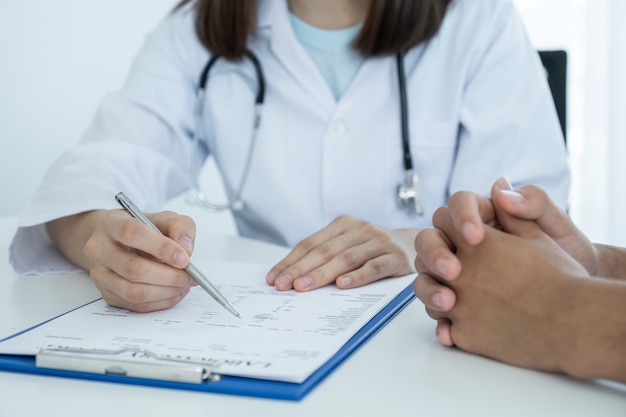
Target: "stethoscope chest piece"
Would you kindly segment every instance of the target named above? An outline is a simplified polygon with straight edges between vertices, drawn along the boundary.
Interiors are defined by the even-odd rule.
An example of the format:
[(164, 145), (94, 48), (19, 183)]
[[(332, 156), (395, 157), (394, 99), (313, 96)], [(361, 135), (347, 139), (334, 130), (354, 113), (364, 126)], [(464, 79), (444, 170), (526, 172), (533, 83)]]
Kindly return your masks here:
[(397, 186), (397, 199), (398, 205), (402, 208), (409, 208), (414, 207), (416, 215), (423, 215), (423, 209), (421, 205), (421, 201), (418, 188), (419, 180), (418, 175), (412, 169), (405, 172), (405, 181)]

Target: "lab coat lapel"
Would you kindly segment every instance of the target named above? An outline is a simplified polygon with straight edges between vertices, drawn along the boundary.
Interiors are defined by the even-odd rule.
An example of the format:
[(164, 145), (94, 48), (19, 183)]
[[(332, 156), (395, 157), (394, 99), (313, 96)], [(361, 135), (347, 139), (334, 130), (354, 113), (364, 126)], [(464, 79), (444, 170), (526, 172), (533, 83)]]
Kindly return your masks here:
[(271, 49), (277, 59), (300, 87), (306, 92), (327, 111), (332, 111), (335, 105), (335, 100), (326, 81), (307, 52), (295, 36), (289, 17), (288, 5), (286, 0), (272, 0), (272, 7), (268, 8), (265, 18), (271, 20)]
[[(363, 103), (381, 102), (383, 100), (388, 100), (389, 96), (396, 94), (396, 86), (393, 82), (395, 73), (395, 60), (389, 57), (383, 57), (381, 58), (369, 58), (364, 61), (361, 67), (337, 104), (336, 115), (338, 117), (342, 116), (350, 111), (350, 109)], [(388, 77), (382, 76), (388, 74)]]

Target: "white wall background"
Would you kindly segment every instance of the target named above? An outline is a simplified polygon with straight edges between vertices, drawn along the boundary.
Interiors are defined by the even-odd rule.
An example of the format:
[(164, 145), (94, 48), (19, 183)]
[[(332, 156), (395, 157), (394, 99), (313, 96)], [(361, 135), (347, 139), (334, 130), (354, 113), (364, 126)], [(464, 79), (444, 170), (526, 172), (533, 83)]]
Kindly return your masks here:
[(48, 165), (67, 147), (78, 142), (97, 106), (105, 94), (120, 87), (134, 55), (138, 49), (147, 30), (157, 23), (174, 4), (175, 0), (114, 0), (101, 2), (85, 0), (0, 0), (0, 50), (2, 54), (0, 68), (0, 138), (2, 145), (0, 156), (0, 176), (2, 195), (0, 214), (19, 213), (26, 198), (40, 182)]
[[(64, 149), (78, 142), (103, 95), (120, 87), (134, 55), (140, 46), (146, 33), (176, 4), (177, 0), (112, 0), (101, 2), (90, 0), (0, 0), (0, 181), (0, 215), (17, 215), (45, 174), (46, 168)], [(514, 0), (526, 22), (531, 39), (538, 49), (565, 48), (569, 54), (568, 142), (573, 174), (571, 213), (578, 225), (596, 241), (626, 245), (626, 224), (621, 213), (626, 212), (626, 164), (621, 163), (619, 155), (625, 155), (626, 135), (620, 117), (626, 97), (626, 30), (621, 21), (626, 18), (626, 0)], [(230, 214), (210, 215), (176, 200), (171, 208), (196, 216), (213, 216), (215, 229), (234, 232)], [(210, 163), (203, 178), (212, 190), (217, 189), (217, 197), (223, 196), (218, 174)]]
[[(47, 168), (62, 151), (78, 142), (102, 98), (107, 94), (121, 87), (134, 56), (142, 44), (145, 35), (171, 10), (178, 0), (110, 0), (106, 1), (84, 0), (0, 0), (0, 196), (0, 215), (18, 215), (25, 203), (44, 177)], [(214, 229), (221, 232), (234, 233), (234, 226), (230, 214), (207, 214), (201, 210), (187, 206), (182, 199), (172, 202), (170, 208), (195, 216), (212, 216)], [(203, 177), (215, 200), (219, 201), (224, 196), (219, 177), (213, 164), (207, 164)]]
[(623, 122), (626, 103), (626, 0), (514, 0), (526, 21), (532, 41), (538, 48), (551, 47), (567, 49), (569, 57), (568, 145), (573, 177), (570, 212), (574, 222), (595, 241), (626, 246), (626, 222), (623, 217), (626, 212), (626, 167), (626, 126)]

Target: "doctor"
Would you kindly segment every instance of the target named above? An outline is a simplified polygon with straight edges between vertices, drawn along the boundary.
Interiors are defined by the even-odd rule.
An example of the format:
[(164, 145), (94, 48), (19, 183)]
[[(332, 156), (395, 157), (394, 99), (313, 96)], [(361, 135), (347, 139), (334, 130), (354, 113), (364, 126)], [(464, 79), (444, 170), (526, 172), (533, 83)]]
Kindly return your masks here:
[[(492, 177), (506, 175), (517, 186), (533, 182), (543, 187), (558, 204), (565, 207), (570, 183), (565, 147), (542, 67), (510, 0), (186, 0), (154, 30), (139, 53), (122, 90), (105, 98), (80, 144), (57, 160), (25, 209), (11, 249), (13, 266), (20, 272), (58, 271), (76, 267), (87, 269), (108, 303), (138, 311), (165, 309), (179, 302), (194, 283), (183, 271), (193, 250), (195, 226), (191, 218), (160, 210), (165, 201), (196, 186), (196, 156), (201, 161), (213, 155), (231, 199), (222, 208), (232, 209), (240, 235), (293, 247), (292, 252), (267, 273), (267, 282), (281, 290), (307, 291), (331, 283), (348, 288), (412, 272), (413, 242), (419, 229), (430, 226), (431, 213), (461, 188), (487, 195)], [(120, 190), (128, 195), (166, 235), (160, 236), (117, 208), (114, 197)], [(198, 189), (195, 202), (215, 208)], [(262, 104), (260, 124), (254, 121)]]

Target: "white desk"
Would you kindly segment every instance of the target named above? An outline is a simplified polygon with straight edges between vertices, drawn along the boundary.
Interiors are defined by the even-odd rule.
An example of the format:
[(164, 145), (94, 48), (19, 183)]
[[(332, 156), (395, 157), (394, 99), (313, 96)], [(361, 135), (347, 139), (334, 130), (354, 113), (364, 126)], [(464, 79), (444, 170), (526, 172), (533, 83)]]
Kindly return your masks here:
[[(36, 416), (151, 416), (299, 416), (474, 416), (626, 416), (626, 385), (575, 380), (567, 377), (520, 369), (438, 345), (434, 335), (434, 324), (426, 315), (420, 302), (414, 301), (390, 323), (350, 357), (300, 402), (281, 401), (153, 388), (0, 372), (0, 417)], [(96, 298), (99, 294), (87, 275), (47, 277), (16, 277), (6, 260), (7, 249), (15, 228), (16, 218), (2, 218), (0, 222), (0, 252), (5, 258), (0, 264), (0, 337), (6, 336)], [(204, 236), (200, 227), (195, 257), (266, 263), (278, 260), (286, 249), (225, 235)]]

